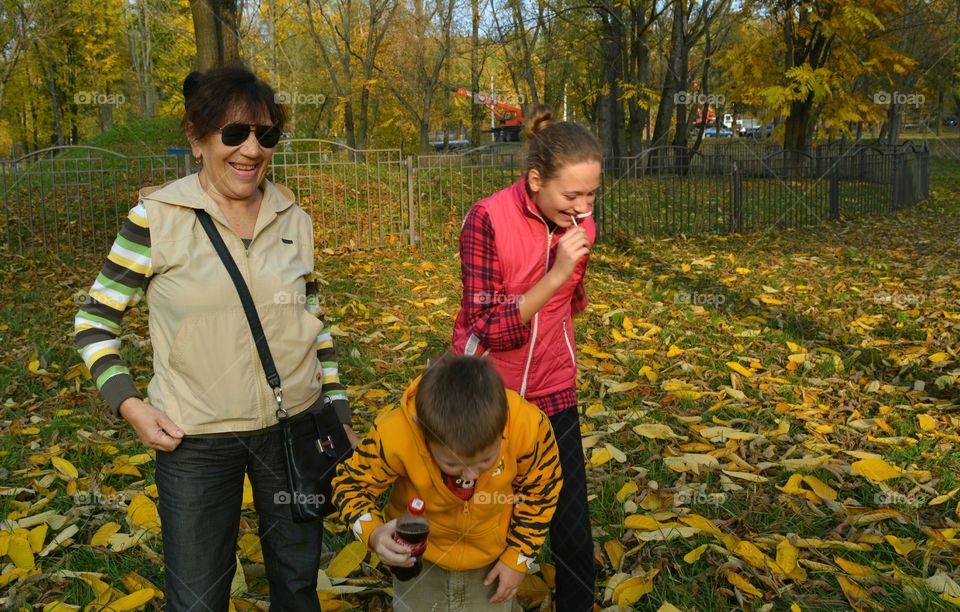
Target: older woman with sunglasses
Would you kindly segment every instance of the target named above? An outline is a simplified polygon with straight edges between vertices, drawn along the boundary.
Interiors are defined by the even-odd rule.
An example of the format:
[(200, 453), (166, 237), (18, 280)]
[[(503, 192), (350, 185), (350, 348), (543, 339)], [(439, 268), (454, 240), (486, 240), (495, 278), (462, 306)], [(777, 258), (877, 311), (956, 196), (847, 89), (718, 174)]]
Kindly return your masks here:
[[(227, 610), (235, 564), (245, 473), (250, 477), (273, 610), (320, 610), (316, 589), (322, 538), (322, 522), (296, 523), (292, 520), (273, 392), (268, 388), (246, 317), (233, 283), (198, 220), (198, 209), (208, 212), (250, 289), (283, 385), (284, 406), (290, 416), (309, 410), (335, 410), (355, 445), (346, 395), (340, 380), (332, 340), (320, 312), (313, 258), (314, 248), (311, 218), (295, 204), (292, 192), (264, 178), (283, 129), (284, 114), (269, 86), (242, 67), (226, 67), (189, 75), (184, 82), (185, 111), (184, 128), (201, 171), (157, 188), (143, 188), (75, 321), (77, 346), (106, 402), (131, 425), (144, 445), (156, 450), (156, 472), (164, 553), (166, 610)], [(153, 375), (145, 402), (127, 368), (120, 349), (121, 317), (144, 296), (149, 304), (149, 329), (153, 352)]]

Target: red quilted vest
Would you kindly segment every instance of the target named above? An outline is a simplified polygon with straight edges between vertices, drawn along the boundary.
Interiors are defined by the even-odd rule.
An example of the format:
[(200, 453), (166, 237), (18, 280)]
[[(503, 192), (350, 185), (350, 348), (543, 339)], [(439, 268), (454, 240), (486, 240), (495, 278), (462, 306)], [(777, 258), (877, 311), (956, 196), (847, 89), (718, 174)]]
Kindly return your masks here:
[[(587, 257), (578, 262), (573, 274), (531, 320), (531, 333), (527, 343), (513, 350), (496, 352), (488, 351), (472, 333), (462, 310), (455, 321), (453, 336), (453, 351), (466, 354), (487, 354), (503, 378), (505, 385), (528, 399), (547, 396), (575, 386), (576, 376), (576, 357), (572, 321), (572, 297), (585, 272)], [(524, 176), (513, 185), (476, 203), (485, 209), (493, 225), (497, 255), (505, 283), (503, 290), (507, 297), (520, 296), (533, 287), (553, 264), (556, 244), (566, 229), (550, 227), (528, 195)], [(597, 231), (593, 219), (589, 217), (579, 222), (593, 245)]]

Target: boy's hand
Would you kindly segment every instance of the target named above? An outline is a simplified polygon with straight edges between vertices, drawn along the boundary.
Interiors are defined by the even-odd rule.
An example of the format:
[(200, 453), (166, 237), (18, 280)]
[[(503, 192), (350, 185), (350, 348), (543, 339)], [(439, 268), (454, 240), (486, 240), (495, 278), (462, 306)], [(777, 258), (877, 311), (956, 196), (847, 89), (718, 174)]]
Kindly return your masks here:
[(523, 580), (525, 573), (513, 569), (509, 567), (499, 560), (487, 576), (484, 582), (484, 586), (489, 586), (493, 583), (495, 579), (499, 578), (499, 582), (497, 590), (493, 596), (489, 601), (492, 604), (503, 603), (511, 600), (516, 597), (519, 586)]
[(369, 546), (378, 556), (381, 561), (388, 565), (398, 567), (410, 567), (414, 565), (414, 557), (410, 555), (410, 547), (395, 541), (394, 536), (396, 529), (397, 518), (376, 528), (372, 531), (368, 540)]

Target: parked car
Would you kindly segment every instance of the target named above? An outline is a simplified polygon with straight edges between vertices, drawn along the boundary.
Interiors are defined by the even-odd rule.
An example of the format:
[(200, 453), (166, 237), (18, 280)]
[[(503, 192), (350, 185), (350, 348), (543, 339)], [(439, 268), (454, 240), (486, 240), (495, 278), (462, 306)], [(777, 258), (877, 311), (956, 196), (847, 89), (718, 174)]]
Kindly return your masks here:
[(746, 129), (742, 135), (743, 137), (750, 138), (767, 138), (771, 137), (773, 129), (773, 125), (772, 123), (765, 126), (759, 126)]
[(705, 138), (732, 138), (733, 134), (731, 130), (727, 128), (723, 127), (718, 128), (715, 126), (705, 128), (703, 136)]
[(953, 127), (958, 125), (958, 120), (957, 116), (953, 115), (947, 115), (943, 117), (943, 123), (944, 125)]

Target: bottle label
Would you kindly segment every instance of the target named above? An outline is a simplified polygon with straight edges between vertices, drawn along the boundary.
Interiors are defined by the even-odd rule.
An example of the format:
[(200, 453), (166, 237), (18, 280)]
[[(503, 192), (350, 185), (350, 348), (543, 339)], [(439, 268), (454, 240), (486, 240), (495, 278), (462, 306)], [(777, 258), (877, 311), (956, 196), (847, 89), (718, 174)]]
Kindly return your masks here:
[(412, 556), (422, 556), (426, 548), (427, 543), (426, 540), (413, 544), (405, 540), (398, 534), (394, 532), (394, 540), (398, 543), (402, 544), (408, 547)]

